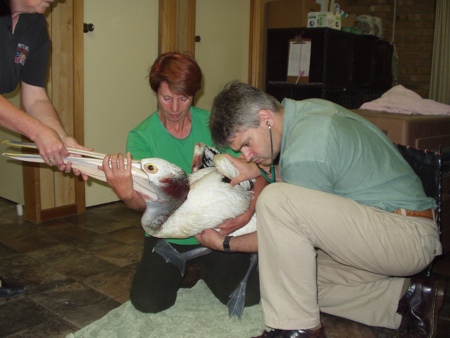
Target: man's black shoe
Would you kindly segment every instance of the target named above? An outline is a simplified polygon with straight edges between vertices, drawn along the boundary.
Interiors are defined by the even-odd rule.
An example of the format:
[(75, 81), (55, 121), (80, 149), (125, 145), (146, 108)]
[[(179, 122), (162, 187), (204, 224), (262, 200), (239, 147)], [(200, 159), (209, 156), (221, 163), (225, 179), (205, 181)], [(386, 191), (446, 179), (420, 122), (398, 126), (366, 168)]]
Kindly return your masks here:
[(407, 291), (399, 303), (398, 313), (402, 315), (402, 321), (400, 337), (416, 338), (433, 338), (437, 333), (437, 329), (438, 315), (439, 311), (443, 305), (446, 283), (442, 281), (430, 279), (417, 279), (413, 278)]
[(265, 331), (259, 336), (253, 338), (326, 338), (325, 332), (323, 326), (318, 329), (312, 330), (313, 329), (305, 330), (284, 330), (276, 329), (269, 331)]
[(2, 277), (0, 277), (0, 298), (6, 298), (15, 297), (24, 294), (26, 290), (26, 287), (13, 287), (9, 285), (4, 281)]

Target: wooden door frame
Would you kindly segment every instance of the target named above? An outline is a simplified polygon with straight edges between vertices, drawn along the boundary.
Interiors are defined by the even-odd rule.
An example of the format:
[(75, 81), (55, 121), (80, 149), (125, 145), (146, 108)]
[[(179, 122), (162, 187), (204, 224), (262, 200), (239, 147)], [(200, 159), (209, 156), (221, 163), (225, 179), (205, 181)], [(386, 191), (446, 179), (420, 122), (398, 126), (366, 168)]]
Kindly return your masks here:
[(267, 0), (251, 0), (250, 17), (249, 61), (249, 67), (248, 84), (249, 84), (264, 91), (265, 75), (265, 63), (266, 23), (266, 4)]
[[(49, 29), (52, 40), (52, 52), (50, 58), (51, 70), (49, 74), (48, 93), (50, 97), (54, 96), (53, 103), (67, 132), (75, 137), (80, 144), (84, 144), (84, 92), (83, 69), (83, 17), (84, 8), (83, 0), (66, 0), (65, 4), (57, 3), (49, 16)], [(57, 218), (83, 213), (85, 209), (85, 182), (79, 177), (69, 176), (55, 169), (51, 169), (44, 165), (24, 163), (23, 168), (25, 219), (35, 223)]]
[(196, 4), (196, 0), (159, 0), (158, 49), (158, 54), (160, 54), (171, 51), (189, 52), (195, 55), (195, 36)]
[[(73, 119), (74, 127), (73, 134), (75, 138), (80, 144), (84, 145), (85, 140), (84, 139), (85, 134), (84, 123), (84, 33), (84, 0), (74, 0), (74, 18), (73, 23), (74, 29), (73, 38), (74, 54), (73, 58), (74, 72), (74, 102), (74, 114)], [(75, 185), (75, 190), (77, 210), (78, 214), (86, 212), (86, 202), (85, 183), (81, 177), (77, 177)]]
[[(159, 0), (159, 31), (158, 52), (162, 53), (175, 50), (182, 51), (190, 51), (195, 57), (195, 26), (196, 0)], [(250, 27), (249, 50), (249, 63), (248, 83), (260, 89), (264, 89), (265, 43), (265, 14), (266, 0), (250, 0)]]

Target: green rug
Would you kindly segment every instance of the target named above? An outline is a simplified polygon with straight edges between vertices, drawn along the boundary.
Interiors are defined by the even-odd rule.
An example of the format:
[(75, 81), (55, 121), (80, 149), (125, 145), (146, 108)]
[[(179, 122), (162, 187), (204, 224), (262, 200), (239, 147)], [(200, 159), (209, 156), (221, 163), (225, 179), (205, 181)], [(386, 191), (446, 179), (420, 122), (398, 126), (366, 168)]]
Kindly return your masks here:
[(136, 310), (129, 301), (111, 311), (102, 318), (92, 323), (74, 334), (69, 334), (65, 338), (138, 338), (142, 337), (175, 338), (181, 337), (186, 338), (192, 337), (201, 338), (245, 338), (260, 335), (265, 328), (260, 304), (245, 309), (242, 318), (229, 318), (227, 307), (219, 302), (213, 295), (201, 279), (192, 289), (179, 289), (176, 304), (168, 310), (155, 314), (144, 314)]

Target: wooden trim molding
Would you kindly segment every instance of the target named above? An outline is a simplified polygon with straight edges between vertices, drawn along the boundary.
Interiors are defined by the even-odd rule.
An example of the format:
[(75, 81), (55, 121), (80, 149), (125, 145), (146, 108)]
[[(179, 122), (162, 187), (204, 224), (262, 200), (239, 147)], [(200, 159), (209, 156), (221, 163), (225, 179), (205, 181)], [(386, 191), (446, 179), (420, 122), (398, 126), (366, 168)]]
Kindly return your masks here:
[(76, 204), (72, 204), (70, 205), (66, 205), (44, 210), (41, 211), (41, 221), (51, 220), (53, 219), (65, 217), (72, 215), (78, 214), (78, 209)]
[[(39, 173), (40, 165), (31, 163), (23, 163), (22, 167), (23, 169), (24, 200), (24, 218), (34, 223), (41, 223), (41, 216), (40, 209), (41, 211), (40, 188), (40, 177)], [(22, 138), (23, 141), (28, 142), (28, 139)]]
[(195, 40), (196, 18), (196, 0), (180, 0), (179, 5), (179, 19), (178, 42), (178, 51), (183, 52), (187, 51), (195, 55)]
[(265, 15), (266, 17), (265, 9), (266, 7), (265, 0), (251, 0), (250, 19), (250, 30), (249, 53), (249, 70), (248, 83), (251, 85), (260, 89), (264, 89), (265, 59)]
[[(74, 84), (73, 89), (74, 96), (73, 103), (73, 134), (75, 138), (80, 144), (84, 145), (84, 33), (83, 29), (84, 21), (84, 0), (78, 0), (74, 1), (73, 20), (74, 24), (73, 41), (73, 56), (74, 76), (73, 80)], [(80, 176), (75, 179), (75, 190), (76, 212), (78, 214), (84, 213), (86, 209), (85, 182)]]
[[(158, 50), (159, 54), (170, 51), (176, 50), (181, 52), (190, 51), (195, 57), (195, 40), (196, 0), (159, 0), (159, 33)], [(264, 89), (265, 49), (265, 22), (266, 0), (250, 0), (250, 28), (249, 51), (249, 66), (248, 83), (261, 89)]]
[(176, 51), (183, 52), (188, 51), (195, 55), (195, 40), (196, 0), (159, 0), (159, 26), (158, 49), (159, 54), (171, 51)]
[[(47, 92), (53, 103), (67, 132), (75, 137), (79, 143), (83, 144), (84, 138), (84, 125), (83, 110), (84, 106), (83, 89), (83, 1), (67, 0), (63, 3), (58, 3), (47, 16), (48, 27), (52, 42), (52, 50), (50, 64), (49, 78)], [(82, 213), (85, 209), (85, 185), (84, 180), (43, 165), (24, 163), (23, 169), (25, 211), (25, 219), (35, 223), (39, 223), (50, 219)]]
[(158, 55), (166, 52), (171, 51), (177, 50), (178, 46), (178, 0), (159, 0), (159, 20), (158, 43)]

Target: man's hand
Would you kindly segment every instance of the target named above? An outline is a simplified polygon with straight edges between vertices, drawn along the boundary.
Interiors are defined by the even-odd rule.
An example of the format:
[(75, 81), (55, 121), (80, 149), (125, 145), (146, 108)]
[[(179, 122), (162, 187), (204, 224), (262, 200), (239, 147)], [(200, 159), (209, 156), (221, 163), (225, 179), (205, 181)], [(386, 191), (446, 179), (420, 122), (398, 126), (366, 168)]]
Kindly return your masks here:
[(37, 147), (41, 156), (47, 165), (52, 166), (57, 166), (61, 170), (65, 170), (65, 165), (63, 157), (67, 157), (69, 153), (65, 145), (55, 130), (42, 124), (41, 130), (37, 137), (33, 140)]
[(219, 230), (219, 234), (224, 237), (229, 234), (245, 226), (251, 219), (254, 213), (254, 210), (250, 208), (251, 209), (247, 209), (247, 211), (240, 215), (234, 218), (227, 220), (223, 223), (215, 228)]
[(244, 181), (253, 179), (261, 175), (258, 167), (254, 163), (250, 162), (246, 162), (246, 160), (240, 157), (237, 158), (225, 153), (225, 155), (234, 165), (237, 169), (240, 174), (230, 182), (232, 186)]
[[(89, 148), (79, 145), (75, 139), (71, 137), (68, 136), (63, 139), (64, 144), (67, 148), (80, 149), (82, 150), (93, 151), (93, 148)], [(58, 166), (58, 169), (62, 171), (63, 170), (67, 173), (71, 173), (69, 172), (73, 169), (74, 176), (78, 176), (81, 174), (82, 177), (85, 182), (88, 178), (88, 175), (81, 173), (78, 169), (74, 169), (71, 167), (72, 163), (69, 161), (63, 166)], [(74, 157), (82, 156), (80, 155), (74, 154), (70, 153), (71, 156), (76, 156)]]
[[(256, 231), (251, 233), (239, 236), (232, 237), (229, 244), (231, 252), (242, 252), (253, 253), (258, 251), (257, 234)], [(223, 244), (225, 237), (219, 234), (216, 230), (212, 229), (206, 229), (201, 233), (196, 235), (195, 238), (204, 246), (214, 250), (220, 251), (224, 251)]]
[[(65, 163), (63, 158), (70, 156), (67, 147), (89, 150), (92, 150), (79, 145), (72, 137), (68, 137), (59, 117), (44, 88), (37, 86), (30, 85), (22, 81), (22, 102), (25, 112), (12, 105), (2, 98), (0, 100), (0, 106), (1, 110), (0, 119), (1, 124), (10, 129), (26, 136), (35, 143), (41, 156), (47, 165), (58, 167), (60, 171), (70, 172), (72, 168), (70, 163)], [(80, 175), (79, 170), (74, 170), (74, 175)], [(83, 175), (83, 179), (87, 180), (87, 175)]]

